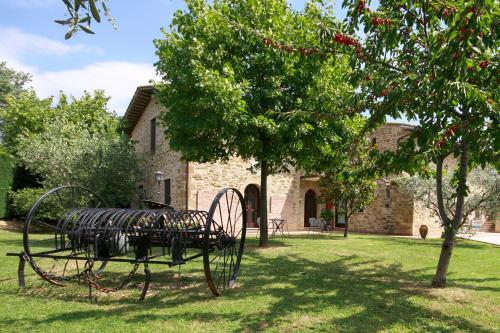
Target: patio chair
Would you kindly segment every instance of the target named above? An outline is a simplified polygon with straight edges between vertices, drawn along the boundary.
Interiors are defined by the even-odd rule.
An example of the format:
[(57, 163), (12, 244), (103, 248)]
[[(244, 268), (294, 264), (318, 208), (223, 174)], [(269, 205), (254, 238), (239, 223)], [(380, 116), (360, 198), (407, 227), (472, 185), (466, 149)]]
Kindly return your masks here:
[(258, 238), (260, 233), (260, 218), (259, 216), (256, 220), (257, 227), (256, 238)]
[(316, 218), (312, 217), (310, 218), (309, 219), (309, 226), (308, 235), (312, 232), (313, 234), (317, 232), (321, 231), (320, 223)]

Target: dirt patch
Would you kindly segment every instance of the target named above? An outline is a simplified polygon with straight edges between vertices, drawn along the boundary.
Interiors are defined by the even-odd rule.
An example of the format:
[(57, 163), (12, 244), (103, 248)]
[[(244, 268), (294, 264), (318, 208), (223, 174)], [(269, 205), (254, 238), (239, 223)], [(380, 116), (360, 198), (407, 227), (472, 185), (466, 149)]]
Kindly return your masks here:
[(23, 230), (24, 225), (24, 221), (17, 220), (13, 220), (9, 221), (0, 220), (0, 230), (2, 230), (14, 232), (22, 232)]

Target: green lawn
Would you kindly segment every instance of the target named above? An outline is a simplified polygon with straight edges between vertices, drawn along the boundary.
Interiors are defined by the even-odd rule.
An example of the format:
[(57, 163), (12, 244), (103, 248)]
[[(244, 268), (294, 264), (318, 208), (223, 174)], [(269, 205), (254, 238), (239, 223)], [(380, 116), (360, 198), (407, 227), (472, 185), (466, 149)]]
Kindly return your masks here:
[(17, 288), (17, 258), (2, 256), (7, 252), (21, 250), (21, 234), (0, 230), (0, 303), (0, 332), (221, 332), (262, 331), (289, 332), (293, 331), (340, 332), (498, 332), (500, 327), (500, 248), (470, 241), (460, 241), (453, 255), (449, 277), (449, 288), (442, 290), (429, 289), (440, 248), (440, 240), (419, 240), (366, 235), (352, 235), (346, 240), (338, 234), (313, 238), (300, 237), (272, 240), (270, 249), (257, 249), (254, 236), (250, 237), (236, 288), (217, 299), (211, 296), (203, 278), (201, 260), (196, 260), (183, 267), (180, 277), (164, 267), (153, 266), (153, 283), (145, 302), (139, 302), (141, 275), (126, 290), (107, 295), (98, 294), (98, 303), (90, 304), (87, 299), (87, 289), (83, 284), (62, 288), (49, 285), (33, 275), (31, 268), (27, 266), (27, 288)]

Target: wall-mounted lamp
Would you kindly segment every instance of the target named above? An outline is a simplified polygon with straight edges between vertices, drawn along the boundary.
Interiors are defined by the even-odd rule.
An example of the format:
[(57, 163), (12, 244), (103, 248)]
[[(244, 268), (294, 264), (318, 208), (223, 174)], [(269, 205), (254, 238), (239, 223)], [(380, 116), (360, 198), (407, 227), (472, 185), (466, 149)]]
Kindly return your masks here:
[(158, 183), (159, 186), (164, 179), (164, 173), (161, 171), (156, 171), (155, 174), (155, 178)]

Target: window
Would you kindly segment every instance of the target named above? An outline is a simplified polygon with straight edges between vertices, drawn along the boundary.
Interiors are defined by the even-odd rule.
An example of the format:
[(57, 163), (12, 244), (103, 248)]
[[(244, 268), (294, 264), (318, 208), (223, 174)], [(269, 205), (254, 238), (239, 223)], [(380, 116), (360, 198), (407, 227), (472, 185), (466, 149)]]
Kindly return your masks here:
[(154, 154), (156, 150), (156, 117), (150, 120), (150, 136), (151, 134), (150, 141), (150, 152)]
[(165, 179), (164, 182), (164, 202), (166, 205), (170, 205), (171, 203), (171, 180), (169, 179)]

